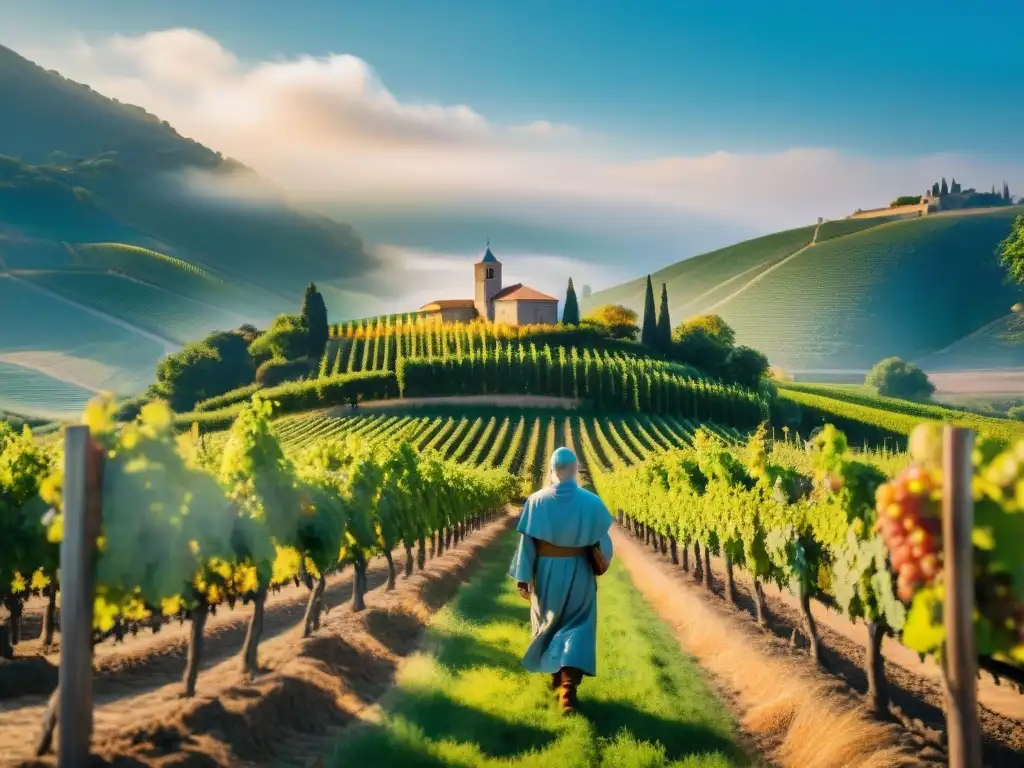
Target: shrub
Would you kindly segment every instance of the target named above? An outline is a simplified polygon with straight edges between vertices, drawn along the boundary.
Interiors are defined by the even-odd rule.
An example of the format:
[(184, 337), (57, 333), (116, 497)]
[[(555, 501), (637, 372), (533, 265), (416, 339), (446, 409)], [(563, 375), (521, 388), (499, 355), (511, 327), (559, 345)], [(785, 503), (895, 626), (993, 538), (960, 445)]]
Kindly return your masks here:
[(312, 372), (313, 366), (307, 358), (303, 358), (296, 360), (290, 360), (275, 358), (261, 364), (256, 372), (255, 383), (262, 387), (274, 387), (289, 381), (295, 381), (306, 377)]
[(1021, 421), (1024, 421), (1024, 406), (1014, 406), (1007, 411), (1007, 415), (1009, 418)]
[(890, 207), (897, 207), (913, 205), (918, 205), (921, 201), (921, 196), (908, 195), (910, 196), (901, 196), (897, 198), (890, 203)]
[(914, 400), (929, 399), (936, 389), (923, 370), (896, 357), (891, 357), (877, 363), (866, 376), (865, 383), (875, 388), (878, 394), (893, 397)]
[[(353, 403), (368, 400), (390, 399), (398, 396), (397, 378), (393, 372), (374, 371), (334, 376), (310, 381), (290, 382), (282, 385), (261, 390), (260, 395), (264, 399), (275, 403), (275, 413), (280, 414)], [(240, 411), (244, 401), (250, 398), (252, 394), (238, 390), (237, 401), (217, 410), (206, 410), (179, 414), (175, 423), (186, 427), (195, 422), (208, 431), (228, 428)]]
[(262, 389), (261, 385), (255, 383), (235, 389), (220, 395), (203, 400), (197, 403), (194, 408), (195, 411), (210, 411), (217, 410), (238, 402), (251, 398), (251, 395)]

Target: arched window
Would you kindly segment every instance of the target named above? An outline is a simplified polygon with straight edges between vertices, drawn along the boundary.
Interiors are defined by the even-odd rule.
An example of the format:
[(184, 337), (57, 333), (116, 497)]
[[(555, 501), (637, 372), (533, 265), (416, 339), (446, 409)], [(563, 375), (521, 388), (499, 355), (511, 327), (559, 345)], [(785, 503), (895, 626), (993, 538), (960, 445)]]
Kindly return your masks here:
[(486, 271), (486, 279), (493, 279), (494, 277), (494, 269), (492, 268), (487, 268)]

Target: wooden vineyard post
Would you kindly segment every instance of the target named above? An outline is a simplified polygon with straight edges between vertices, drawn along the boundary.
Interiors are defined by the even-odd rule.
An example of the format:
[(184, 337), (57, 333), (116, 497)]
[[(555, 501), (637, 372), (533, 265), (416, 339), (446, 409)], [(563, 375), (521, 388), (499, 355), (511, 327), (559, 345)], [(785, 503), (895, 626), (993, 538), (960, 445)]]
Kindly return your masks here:
[(61, 605), (61, 632), (58, 715), (59, 729), (57, 757), (60, 768), (88, 765), (93, 717), (92, 688), (93, 577), (92, 558), (99, 527), (102, 468), (100, 453), (93, 447), (88, 426), (68, 426), (65, 432), (63, 506), (64, 530), (60, 553)]
[(973, 625), (974, 587), (972, 532), (974, 514), (971, 484), (972, 478), (971, 456), (975, 437), (971, 430), (946, 426), (943, 435), (943, 468), (947, 491), (943, 497), (943, 522), (945, 603), (944, 607), (946, 704), (949, 768), (981, 768), (981, 736), (979, 723), (976, 681), (978, 669)]

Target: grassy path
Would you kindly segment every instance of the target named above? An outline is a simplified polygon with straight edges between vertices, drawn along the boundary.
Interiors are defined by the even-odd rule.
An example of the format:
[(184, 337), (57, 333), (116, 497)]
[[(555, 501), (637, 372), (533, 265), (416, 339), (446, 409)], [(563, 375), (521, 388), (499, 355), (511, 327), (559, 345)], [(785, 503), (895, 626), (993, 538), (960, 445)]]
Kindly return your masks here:
[(637, 593), (624, 569), (617, 564), (600, 581), (599, 657), (598, 678), (586, 678), (580, 689), (580, 714), (566, 718), (558, 713), (547, 676), (526, 674), (518, 662), (529, 640), (529, 609), (505, 574), (516, 540), (511, 532), (456, 600), (437, 615), (426, 638), (427, 653), (415, 656), (404, 666), (378, 720), (358, 727), (332, 756), (331, 766), (398, 765), (409, 768), (434, 768), (442, 766), (576, 766), (710, 768), (753, 765), (733, 739), (737, 728), (719, 700), (707, 687), (695, 662), (681, 654), (670, 632)]

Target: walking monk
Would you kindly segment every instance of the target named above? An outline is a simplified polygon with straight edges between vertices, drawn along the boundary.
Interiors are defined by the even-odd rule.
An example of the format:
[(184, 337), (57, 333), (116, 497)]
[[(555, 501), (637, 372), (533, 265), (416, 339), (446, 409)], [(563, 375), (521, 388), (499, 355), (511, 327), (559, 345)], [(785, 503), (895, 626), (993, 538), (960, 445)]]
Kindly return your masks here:
[[(516, 530), (522, 535), (508, 575), (518, 582), (520, 594), (531, 601), (532, 641), (522, 661), (529, 671), (550, 674), (552, 689), (557, 692), (563, 713), (573, 713), (577, 703), (577, 689), (584, 675), (594, 676), (596, 672), (597, 588), (595, 567), (602, 573), (612, 558), (612, 543), (608, 532), (613, 519), (600, 498), (577, 485), (577, 458), (569, 448), (561, 447), (553, 453), (550, 463), (552, 484), (530, 496), (524, 507)], [(594, 544), (599, 544), (601, 558), (590, 555)]]

